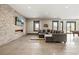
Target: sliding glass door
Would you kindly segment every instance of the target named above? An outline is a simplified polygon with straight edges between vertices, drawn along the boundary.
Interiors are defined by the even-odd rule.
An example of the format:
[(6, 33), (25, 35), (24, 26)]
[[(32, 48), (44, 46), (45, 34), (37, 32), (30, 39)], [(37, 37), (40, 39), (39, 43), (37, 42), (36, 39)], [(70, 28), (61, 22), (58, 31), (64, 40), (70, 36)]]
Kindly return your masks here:
[(76, 22), (74, 21), (67, 21), (66, 26), (66, 32), (69, 33), (73, 33), (71, 32), (76, 30)]

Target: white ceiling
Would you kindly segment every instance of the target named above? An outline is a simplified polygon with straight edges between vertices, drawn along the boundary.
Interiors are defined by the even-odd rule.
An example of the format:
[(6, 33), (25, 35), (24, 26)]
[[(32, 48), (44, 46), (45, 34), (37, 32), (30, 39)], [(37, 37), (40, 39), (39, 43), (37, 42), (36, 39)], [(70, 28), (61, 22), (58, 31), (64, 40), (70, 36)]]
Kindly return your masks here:
[(42, 17), (45, 18), (49, 18), (47, 17), (51, 18), (49, 17), (54, 18), (56, 17), (61, 18), (66, 18), (70, 19), (68, 18), (74, 19), (72, 18), (77, 19), (79, 19), (79, 4), (28, 4), (30, 5), (26, 4), (10, 4), (10, 6), (16, 10), (18, 12), (24, 16), (30, 18), (39, 18), (37, 17), (42, 18)]

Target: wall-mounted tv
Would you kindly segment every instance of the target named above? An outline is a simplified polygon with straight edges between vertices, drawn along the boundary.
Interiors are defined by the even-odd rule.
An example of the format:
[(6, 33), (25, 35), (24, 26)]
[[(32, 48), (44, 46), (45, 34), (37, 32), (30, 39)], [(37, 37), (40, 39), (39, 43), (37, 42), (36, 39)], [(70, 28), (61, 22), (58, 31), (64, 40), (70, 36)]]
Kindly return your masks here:
[(15, 19), (15, 25), (19, 26), (23, 26), (24, 24), (24, 17), (22, 16), (16, 16)]

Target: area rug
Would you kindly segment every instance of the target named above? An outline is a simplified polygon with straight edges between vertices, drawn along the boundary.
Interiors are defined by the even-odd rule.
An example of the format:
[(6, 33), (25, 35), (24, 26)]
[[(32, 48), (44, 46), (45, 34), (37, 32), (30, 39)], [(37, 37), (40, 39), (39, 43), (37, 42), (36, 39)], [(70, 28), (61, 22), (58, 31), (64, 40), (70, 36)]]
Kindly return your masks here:
[(31, 38), (31, 40), (44, 40), (44, 38)]

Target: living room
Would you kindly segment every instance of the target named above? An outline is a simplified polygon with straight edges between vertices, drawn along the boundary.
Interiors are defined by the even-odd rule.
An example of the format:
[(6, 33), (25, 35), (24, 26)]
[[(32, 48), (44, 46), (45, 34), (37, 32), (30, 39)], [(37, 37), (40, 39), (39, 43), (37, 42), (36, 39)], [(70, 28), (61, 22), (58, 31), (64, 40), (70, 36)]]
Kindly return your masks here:
[[(79, 28), (78, 24), (79, 25), (79, 20), (78, 19), (61, 19), (61, 18), (29, 18), (26, 21), (27, 26), (26, 27), (28, 28), (26, 30), (27, 30), (26, 32), (27, 32), (27, 34), (29, 34), (29, 35), (38, 35), (38, 33), (39, 31), (43, 31), (47, 33), (43, 33), (46, 34), (50, 36), (50, 33), (52, 35), (52, 33), (54, 33), (54, 31), (58, 31), (58, 32), (60, 31), (64, 33), (67, 34), (67, 35), (70, 34), (70, 35), (73, 35), (73, 33), (75, 33), (75, 36), (77, 34), (78, 35), (78, 33), (75, 33), (76, 32), (78, 31)], [(38, 38), (44, 38), (43, 36), (39, 37)], [(35, 23), (35, 22), (37, 22)], [(47, 25), (45, 26), (45, 25)], [(35, 30), (35, 29), (37, 29)], [(29, 25), (29, 26), (28, 26)], [(35, 26), (36, 26), (36, 27)], [(52, 32), (53, 31), (53, 32)], [(68, 37), (68, 36), (67, 36)], [(33, 39), (34, 39), (34, 38)], [(37, 38), (36, 38), (37, 39)]]
[[(0, 52), (1, 52), (0, 54), (27, 54), (25, 55), (31, 54), (29, 55), (35, 54), (37, 55), (42, 54), (46, 55), (47, 53), (47, 55), (52, 54), (50, 55), (55, 54), (79, 54), (78, 51), (79, 47), (78, 46), (79, 42), (78, 38), (79, 40), (78, 34), (79, 36), (79, 25), (78, 27), (79, 23), (78, 10), (79, 5), (67, 4), (49, 4), (51, 5), (44, 4), (46, 5), (40, 4), (42, 5), (38, 4), (37, 5), (33, 4), (35, 5), (29, 4), (17, 4), (19, 5), (15, 4), (16, 5), (12, 4), (7, 4), (9, 5), (5, 4), (6, 5), (2, 4), (0, 6), (0, 16), (1, 14), (0, 19), (1, 24), (0, 26), (1, 30), (0, 28)], [(72, 48), (73, 47), (75, 48)]]

